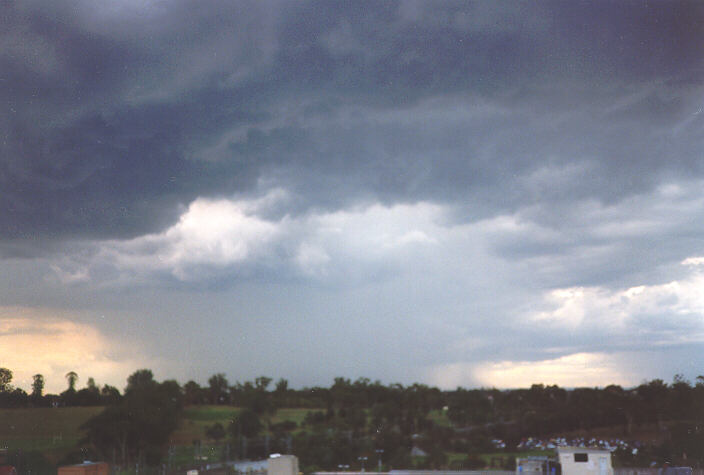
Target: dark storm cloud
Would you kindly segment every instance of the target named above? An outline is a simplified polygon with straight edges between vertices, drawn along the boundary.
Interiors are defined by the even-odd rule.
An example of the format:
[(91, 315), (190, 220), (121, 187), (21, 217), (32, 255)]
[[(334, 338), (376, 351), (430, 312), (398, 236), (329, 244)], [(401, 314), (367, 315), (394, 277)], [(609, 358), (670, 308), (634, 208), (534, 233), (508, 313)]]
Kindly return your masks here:
[[(700, 175), (703, 117), (697, 104), (704, 62), (701, 43), (703, 7), (694, 3), (658, 4), (519, 3), (505, 6), (488, 3), (288, 3), (174, 2), (99, 8), (88, 2), (5, 2), (1, 13), (0, 94), (4, 109), (0, 121), (0, 232), (6, 241), (136, 236), (166, 228), (194, 198), (246, 192), (268, 183), (294, 191), (298, 210), (314, 207), (333, 209), (360, 200), (404, 201), (433, 200), (457, 205), (461, 219), (471, 219), (527, 205), (590, 198), (611, 202), (651, 188), (664, 179)], [(582, 166), (553, 184), (540, 182), (541, 170), (561, 170), (570, 163)]]

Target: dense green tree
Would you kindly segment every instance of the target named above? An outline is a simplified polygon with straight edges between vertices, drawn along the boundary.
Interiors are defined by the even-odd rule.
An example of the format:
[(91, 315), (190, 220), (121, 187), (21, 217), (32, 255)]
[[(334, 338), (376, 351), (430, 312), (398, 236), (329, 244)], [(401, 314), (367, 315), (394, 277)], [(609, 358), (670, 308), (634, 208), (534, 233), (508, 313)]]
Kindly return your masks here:
[(83, 388), (78, 391), (74, 394), (72, 404), (78, 406), (97, 406), (102, 404), (103, 402), (100, 392), (97, 388), (93, 389), (89, 388)]
[(447, 413), (449, 420), (457, 427), (462, 427), (474, 424), (485, 424), (491, 416), (492, 409), (491, 404), (487, 396), (483, 391), (477, 390), (466, 390), (462, 388), (458, 388), (450, 398), (449, 409)]
[(261, 417), (270, 418), (276, 411), (276, 407), (273, 401), (272, 394), (266, 390), (273, 379), (265, 376), (261, 376), (255, 379), (254, 386), (249, 382), (245, 382), (244, 385), (238, 385), (237, 392), (239, 401), (249, 409)]
[(359, 464), (357, 457), (367, 448), (364, 441), (360, 439), (350, 439), (342, 431), (314, 430), (309, 432), (302, 432), (293, 436), (293, 452), (298, 455), (302, 469), (306, 472), (321, 470), (336, 470), (338, 464), (346, 464), (352, 467)]
[(258, 435), (262, 431), (264, 427), (258, 415), (252, 409), (243, 409), (232, 422), (229, 429), (231, 435), (235, 438), (242, 436), (250, 438)]
[(153, 388), (158, 384), (154, 379), (152, 371), (148, 369), (141, 369), (136, 371), (127, 378), (127, 386), (125, 390), (125, 395), (131, 392), (134, 393), (138, 393), (141, 391), (154, 389)]
[(668, 396), (669, 391), (667, 384), (660, 379), (656, 379), (644, 384), (642, 384), (636, 388), (636, 393), (642, 403), (640, 407), (641, 410), (639, 416), (641, 422), (647, 422), (656, 423), (659, 428), (663, 428), (664, 417), (666, 413)]
[(43, 391), (45, 383), (44, 378), (42, 374), (34, 374), (33, 377), (32, 389), (32, 393), (31, 393), (34, 398), (41, 398), (43, 394)]
[(205, 433), (208, 438), (216, 442), (216, 444), (227, 435), (225, 429), (221, 423), (218, 422), (210, 426), (207, 427)]
[(102, 404), (109, 405), (113, 405), (119, 403), (121, 399), (121, 396), (119, 390), (113, 386), (105, 384), (100, 391), (100, 397)]
[(24, 407), (28, 404), (29, 400), (29, 396), (23, 389), (19, 388), (12, 388), (5, 391), (0, 392), (0, 407), (17, 408)]
[(259, 391), (263, 392), (267, 391), (268, 386), (272, 382), (272, 378), (264, 376), (260, 376), (260, 377), (255, 378), (255, 388)]
[(124, 467), (136, 464), (156, 465), (160, 462), (165, 452), (169, 434), (177, 427), (183, 404), (183, 399), (180, 386), (174, 381), (166, 381), (159, 383), (153, 379), (151, 370), (143, 369), (134, 373), (129, 377), (124, 396), (119, 404), (107, 407), (102, 413), (88, 421), (84, 426), (87, 432), (87, 440), (108, 460), (114, 455), (114, 462)]
[(94, 406), (102, 404), (103, 402), (100, 391), (93, 378), (89, 376), (86, 387), (76, 392), (74, 399), (74, 404), (80, 406)]
[(0, 392), (11, 391), (12, 387), (10, 383), (11, 383), (13, 376), (12, 371), (6, 368), (0, 368)]
[(184, 394), (184, 402), (186, 405), (201, 404), (205, 401), (203, 390), (196, 382), (190, 380), (183, 386)]
[(276, 407), (286, 407), (288, 404), (288, 393), (289, 395), (288, 381), (282, 378), (277, 381), (275, 386), (274, 395), (274, 403)]
[(277, 381), (275, 388), (275, 392), (280, 393), (286, 393), (288, 390), (288, 381), (282, 378)]
[(209, 385), (209, 389), (210, 403), (215, 404), (225, 404), (229, 402), (229, 384), (224, 374), (225, 373), (217, 373), (210, 377), (208, 381)]

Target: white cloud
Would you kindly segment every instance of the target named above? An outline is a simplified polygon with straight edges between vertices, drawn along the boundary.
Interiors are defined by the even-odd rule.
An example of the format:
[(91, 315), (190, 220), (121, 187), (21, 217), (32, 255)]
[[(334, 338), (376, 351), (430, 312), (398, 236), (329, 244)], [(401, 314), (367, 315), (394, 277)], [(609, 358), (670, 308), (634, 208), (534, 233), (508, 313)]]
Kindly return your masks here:
[[(389, 206), (371, 203), (330, 212), (317, 211), (298, 215), (279, 214), (295, 199), (279, 189), (257, 198), (197, 199), (186, 208), (179, 220), (165, 231), (126, 241), (95, 242), (94, 253), (78, 252), (54, 266), (66, 284), (149, 286), (166, 277), (190, 283), (240, 276), (248, 282), (230, 287), (229, 292), (253, 299), (249, 308), (203, 317), (224, 322), (260, 321), (303, 320), (334, 314), (339, 322), (329, 328), (333, 346), (346, 346), (346, 338), (334, 334), (342, 322), (368, 321), (360, 331), (382, 327), (385, 340), (394, 339), (397, 348), (422, 347), (426, 349), (404, 363), (409, 375), (433, 365), (423, 380), (446, 387), (457, 385), (515, 386), (539, 382), (573, 386), (634, 383), (651, 376), (657, 366), (661, 378), (681, 371), (674, 363), (658, 366), (656, 357), (646, 355), (631, 366), (626, 360), (645, 345), (652, 351), (671, 354), (673, 346), (704, 344), (704, 258), (683, 258), (681, 249), (671, 254), (666, 281), (639, 279), (639, 274), (626, 274), (624, 286), (611, 283), (581, 284), (591, 267), (605, 261), (616, 265), (621, 255), (629, 269), (642, 254), (619, 245), (631, 243), (653, 227), (679, 227), (683, 218), (668, 218), (675, 204), (653, 203), (654, 213), (638, 200), (607, 206), (589, 201), (565, 215), (575, 226), (549, 225), (562, 219), (563, 215), (544, 222), (526, 212), (467, 223), (452, 221), (454, 208), (427, 202)], [(306, 282), (294, 291), (280, 291), (292, 278)], [(693, 206), (698, 202), (686, 193), (685, 202)], [(183, 319), (201, 308), (184, 309)], [(401, 355), (387, 348), (381, 352), (389, 356)], [(680, 356), (696, 350), (678, 348)], [(374, 375), (373, 365), (360, 372)], [(251, 338), (266, 339), (264, 330), (259, 333)], [(260, 271), (265, 279), (249, 279)]]
[(405, 253), (438, 243), (435, 235), (443, 231), (438, 222), (444, 219), (444, 208), (425, 203), (389, 206), (372, 205), (328, 213), (313, 213), (297, 217), (285, 216), (274, 219), (266, 217), (270, 211), (289, 196), (280, 190), (275, 190), (257, 199), (198, 199), (191, 203), (176, 223), (161, 233), (147, 235), (125, 241), (108, 241), (97, 243), (95, 251), (90, 257), (78, 253), (51, 265), (56, 276), (65, 284), (109, 279), (122, 280), (154, 277), (160, 274), (167, 274), (181, 281), (207, 280), (224, 272), (255, 271), (269, 269), (310, 278), (348, 274), (352, 268), (357, 275), (363, 275), (368, 267), (402, 264)]
[(316, 247), (304, 242), (299, 247), (295, 259), (297, 265), (305, 275), (313, 276), (318, 275), (325, 275), (327, 265), (330, 261), (330, 257), (326, 251), (320, 247)]
[[(549, 308), (529, 314), (529, 320), (538, 324), (563, 326), (574, 330), (578, 328), (594, 328), (603, 331), (627, 333), (651, 333), (656, 340), (650, 343), (675, 343), (679, 341), (704, 341), (704, 273), (696, 268), (681, 279), (658, 285), (642, 285), (621, 289), (610, 289), (603, 287), (575, 287), (551, 290), (544, 297), (544, 304)], [(673, 332), (661, 331), (667, 329), (681, 329), (683, 325), (687, 328), (686, 332)], [(689, 258), (682, 262), (687, 265), (701, 258)], [(649, 324), (657, 325), (659, 332), (654, 332)]]
[(445, 208), (423, 202), (410, 205), (383, 206), (378, 204), (330, 213), (311, 215), (296, 223), (301, 231), (302, 238), (309, 246), (326, 249), (328, 254), (332, 254), (338, 257), (346, 256), (363, 261), (376, 261), (391, 257), (395, 254), (415, 249), (419, 246), (434, 244), (438, 240), (433, 236), (442, 232), (442, 226), (438, 223), (444, 219)]
[[(192, 203), (187, 211), (175, 225), (162, 234), (138, 239), (131, 243), (132, 249), (157, 248), (156, 254), (147, 253), (146, 256), (156, 257), (162, 266), (173, 270), (174, 274), (184, 280), (188, 279), (188, 266), (206, 264), (220, 267), (240, 262), (251, 258), (264, 251), (269, 243), (275, 239), (279, 230), (277, 224), (266, 221), (255, 216), (244, 203), (224, 200), (210, 201), (199, 199)], [(129, 258), (124, 265), (130, 266)], [(149, 264), (156, 263), (152, 259)]]
[(690, 257), (682, 261), (682, 264), (688, 266), (699, 266), (704, 265), (704, 257)]
[[(689, 345), (704, 344), (704, 271), (699, 267), (704, 260), (698, 256), (683, 260), (682, 264), (688, 267), (680, 279), (661, 284), (639, 285), (621, 289), (611, 289), (599, 286), (586, 287), (582, 286), (553, 289), (543, 294), (540, 304), (530, 304), (527, 311), (514, 321), (513, 330), (522, 343), (522, 349), (506, 350), (502, 335), (494, 339), (508, 357), (494, 360), (490, 357), (436, 365), (428, 371), (427, 378), (434, 384), (447, 388), (459, 386), (527, 387), (534, 383), (555, 384), (568, 387), (616, 384), (628, 386), (655, 375), (653, 371), (682, 371), (681, 362), (665, 367), (658, 356), (665, 347), (685, 355), (693, 351)], [(468, 354), (487, 352), (491, 347), (490, 339), (480, 350)], [(537, 359), (522, 357), (516, 355), (535, 355)]]

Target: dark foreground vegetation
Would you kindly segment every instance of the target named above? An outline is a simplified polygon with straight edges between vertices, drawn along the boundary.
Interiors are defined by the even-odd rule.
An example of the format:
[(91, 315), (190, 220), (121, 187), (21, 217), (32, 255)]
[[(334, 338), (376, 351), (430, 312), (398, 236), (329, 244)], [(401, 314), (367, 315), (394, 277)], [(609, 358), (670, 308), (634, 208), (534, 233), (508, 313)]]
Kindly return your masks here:
[[(368, 468), (437, 468), (470, 469), (485, 467), (512, 468), (517, 451), (549, 451), (559, 441), (582, 440), (588, 445), (600, 441), (613, 447), (616, 466), (645, 466), (667, 462), (697, 467), (704, 466), (704, 377), (699, 377), (694, 384), (677, 375), (670, 385), (657, 379), (626, 390), (619, 386), (568, 389), (537, 384), (526, 390), (462, 389), (447, 391), (423, 385), (386, 385), (363, 378), (354, 381), (338, 377), (330, 387), (291, 389), (283, 378), (274, 384), (268, 377), (231, 385), (223, 374), (212, 375), (206, 387), (190, 381), (183, 385), (173, 380), (156, 382), (150, 370), (139, 370), (129, 377), (124, 392), (109, 386), (98, 387), (91, 378), (83, 389), (77, 389), (78, 374), (67, 373), (67, 390), (58, 395), (43, 395), (43, 378), (36, 374), (31, 394), (12, 386), (12, 372), (0, 367), (0, 407), (17, 412), (47, 411), (55, 413), (85, 406), (86, 412), (74, 412), (75, 440), (65, 431), (69, 446), (47, 458), (49, 442), (35, 440), (34, 450), (10, 452), (18, 464), (41, 466), (99, 458), (121, 467), (162, 467), (193, 462), (194, 458), (257, 459), (275, 451), (297, 454), (304, 470), (359, 469), (364, 462)], [(29, 424), (33, 417), (23, 416), (14, 425)], [(0, 430), (0, 437), (12, 438), (14, 433)], [(184, 447), (188, 449), (188, 456), (183, 459)]]

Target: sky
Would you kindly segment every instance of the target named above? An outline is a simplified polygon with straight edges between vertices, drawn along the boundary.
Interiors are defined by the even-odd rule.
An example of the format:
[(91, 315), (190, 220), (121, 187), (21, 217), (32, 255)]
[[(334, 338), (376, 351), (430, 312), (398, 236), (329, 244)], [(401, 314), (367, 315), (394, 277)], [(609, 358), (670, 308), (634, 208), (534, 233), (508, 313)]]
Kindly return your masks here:
[(580, 386), (631, 385), (681, 374), (692, 380), (704, 372), (704, 6), (699, 2), (507, 2), (401, 1), (365, 2), (0, 0), (0, 365), (14, 370), (15, 384), (29, 391), (33, 374), (44, 374), (49, 392), (66, 388), (65, 372), (77, 371), (79, 388), (90, 378), (122, 388), (129, 373), (151, 367), (157, 378), (204, 383), (213, 373), (224, 372), (231, 383), (266, 375), (299, 387), (331, 384), (334, 377), (454, 387), (527, 387), (534, 383)]

